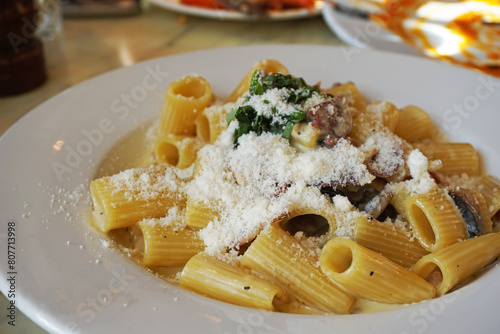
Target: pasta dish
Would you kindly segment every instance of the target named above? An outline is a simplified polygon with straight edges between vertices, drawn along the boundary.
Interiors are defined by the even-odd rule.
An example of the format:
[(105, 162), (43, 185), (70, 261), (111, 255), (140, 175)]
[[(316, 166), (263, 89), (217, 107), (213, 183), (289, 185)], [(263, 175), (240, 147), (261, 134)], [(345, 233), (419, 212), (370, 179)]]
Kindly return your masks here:
[(138, 165), (116, 174), (97, 178), (90, 183), (95, 227), (112, 237), (120, 236), (122, 247), (146, 267), (158, 273), (168, 266), (178, 270), (165, 278), (181, 287), (211, 298), (238, 305), (271, 311), (306, 314), (345, 314), (369, 311), (368, 304), (385, 310), (442, 296), (465, 284), (478, 272), (496, 260), (500, 253), (500, 228), (497, 223), (500, 209), (500, 180), (481, 171), (478, 154), (471, 144), (444, 141), (426, 111), (414, 105), (399, 107), (388, 101), (367, 101), (354, 82), (336, 83), (326, 88), (319, 83), (311, 85), (302, 78), (291, 75), (286, 67), (276, 60), (266, 59), (255, 63), (227, 99), (221, 101), (213, 93), (209, 82), (198, 74), (187, 75), (172, 82), (167, 89), (162, 113), (149, 146)]

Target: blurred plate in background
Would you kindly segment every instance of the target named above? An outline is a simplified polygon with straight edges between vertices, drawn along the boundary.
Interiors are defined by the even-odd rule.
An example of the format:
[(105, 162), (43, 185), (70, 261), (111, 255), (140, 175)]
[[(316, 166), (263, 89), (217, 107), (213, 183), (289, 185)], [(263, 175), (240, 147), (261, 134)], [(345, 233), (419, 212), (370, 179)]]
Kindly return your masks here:
[(414, 55), (418, 55), (418, 52), (403, 42), (400, 37), (386, 30), (374, 22), (368, 19), (368, 13), (345, 7), (339, 7), (328, 1), (324, 3), (322, 10), (322, 15), (329, 28), (343, 41), (351, 46), (364, 49), (369, 48), (396, 52)]
[(307, 9), (286, 9), (278, 11), (272, 11), (268, 12), (264, 15), (251, 15), (228, 9), (212, 9), (182, 4), (180, 0), (146, 0), (151, 4), (173, 11), (183, 14), (194, 16), (216, 19), (223, 20), (248, 21), (269, 20), (288, 20), (306, 18), (320, 15), (323, 2), (321, 2), (319, 8)]

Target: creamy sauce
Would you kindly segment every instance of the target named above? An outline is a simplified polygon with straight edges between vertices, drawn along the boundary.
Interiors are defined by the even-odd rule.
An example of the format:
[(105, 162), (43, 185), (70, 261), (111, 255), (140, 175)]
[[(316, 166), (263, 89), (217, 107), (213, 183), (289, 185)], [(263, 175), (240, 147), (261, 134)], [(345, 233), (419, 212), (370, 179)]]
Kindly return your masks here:
[(132, 131), (119, 141), (108, 153), (97, 169), (97, 171), (93, 178), (94, 179), (115, 174), (127, 169), (138, 167), (145, 167), (149, 165), (153, 162), (152, 153), (152, 137), (151, 133), (154, 132), (154, 126), (155, 121), (150, 121), (140, 126), (136, 129)]

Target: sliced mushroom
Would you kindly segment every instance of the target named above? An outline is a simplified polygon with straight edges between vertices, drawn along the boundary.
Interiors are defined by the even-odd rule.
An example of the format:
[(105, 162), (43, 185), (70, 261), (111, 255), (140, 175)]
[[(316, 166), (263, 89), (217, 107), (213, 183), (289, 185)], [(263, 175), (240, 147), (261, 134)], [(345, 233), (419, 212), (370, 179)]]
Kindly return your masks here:
[(363, 209), (368, 213), (374, 218), (377, 219), (380, 215), (387, 207), (392, 199), (393, 195), (392, 191), (388, 190), (386, 187), (369, 201), (365, 204)]
[(308, 119), (313, 127), (319, 129), (323, 134), (325, 139), (324, 141), (329, 147), (335, 144), (337, 138), (344, 137), (350, 134), (353, 124), (350, 108), (344, 101), (344, 100), (338, 97), (335, 97), (330, 100), (317, 104), (308, 111)]
[(346, 197), (348, 198), (352, 205), (361, 210), (364, 210), (365, 206), (375, 197), (383, 190), (386, 183), (381, 179), (375, 179), (372, 183), (361, 186), (349, 186), (341, 188), (341, 190)]
[(378, 177), (385, 178), (390, 177), (399, 172), (404, 165), (404, 153), (402, 145), (398, 138), (396, 138), (390, 134), (382, 133), (378, 133), (368, 138), (365, 143), (360, 148), (366, 152), (368, 156), (366, 161), (366, 165), (370, 173)]
[(459, 210), (467, 226), (468, 233), (470, 238), (476, 237), (484, 234), (485, 230), (485, 226), (484, 222), (478, 202), (475, 196), (466, 190), (462, 188), (457, 187), (447, 189), (449, 195), (453, 200), (455, 204)]
[(303, 215), (299, 215), (287, 220), (280, 224), (281, 227), (292, 235), (294, 235), (298, 232), (303, 232), (306, 237), (315, 237), (323, 235), (329, 231), (329, 225), (328, 220), (323, 217), (319, 215), (313, 214), (305, 214)]

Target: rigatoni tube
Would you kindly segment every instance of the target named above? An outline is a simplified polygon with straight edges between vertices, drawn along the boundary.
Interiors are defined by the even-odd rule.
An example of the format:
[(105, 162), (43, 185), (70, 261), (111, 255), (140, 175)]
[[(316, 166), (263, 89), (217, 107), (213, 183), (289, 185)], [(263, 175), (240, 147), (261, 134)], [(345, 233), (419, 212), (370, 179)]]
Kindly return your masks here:
[(469, 278), (475, 273), (491, 262), (500, 255), (500, 233), (491, 233), (463, 241), (452, 245), (425, 256), (416, 263), (411, 270), (418, 275), (435, 285), (438, 295), (444, 294), (458, 284)]
[(183, 226), (179, 227), (173, 224), (167, 224), (161, 222), (168, 222), (167, 218), (146, 219), (138, 223), (143, 235), (145, 248), (144, 251), (143, 263), (147, 266), (180, 266), (185, 264), (191, 257), (204, 250), (205, 245), (196, 231)]
[(209, 205), (200, 201), (196, 201), (193, 197), (188, 195), (187, 197), (185, 215), (185, 221), (186, 225), (192, 228), (197, 229), (201, 229), (206, 227), (210, 221), (216, 219), (220, 217), (220, 213), (215, 205)]
[(381, 123), (391, 131), (394, 132), (398, 119), (400, 112), (398, 108), (391, 102), (382, 100), (383, 101), (379, 101), (373, 102), (367, 105), (366, 112), (377, 118)]
[(414, 264), (421, 258), (429, 252), (423, 248), (417, 240), (413, 237), (409, 231), (390, 222), (381, 222), (373, 219), (369, 220), (364, 217), (359, 217), (355, 219), (356, 225), (356, 231), (354, 237), (354, 241), (363, 246), (380, 253), (392, 261), (406, 268), (410, 268)]
[(489, 213), (489, 217), (493, 217), (500, 209), (500, 180), (496, 177), (492, 175), (487, 174), (480, 177), (479, 182), (478, 190), (483, 194)]
[(412, 105), (410, 105), (401, 109), (399, 115), (395, 130), (394, 129), (395, 134), (411, 143), (431, 138), (434, 130), (435, 129), (432, 121), (428, 114), (420, 108)]
[(154, 155), (158, 163), (172, 165), (180, 169), (188, 168), (195, 162), (198, 150), (206, 144), (199, 138), (187, 136), (168, 134), (157, 139), (155, 143)]
[(438, 171), (439, 173), (447, 175), (459, 175), (463, 173), (470, 175), (477, 175), (480, 171), (479, 157), (476, 150), (471, 144), (467, 143), (446, 142), (444, 143), (424, 143), (414, 144), (416, 148), (420, 149), (425, 156), (430, 160), (440, 160), (442, 163), (442, 167)]
[(229, 126), (226, 120), (226, 116), (228, 112), (232, 106), (232, 104), (226, 104), (224, 105), (213, 105), (204, 109), (195, 121), (196, 129), (196, 133), (198, 137), (203, 141), (207, 143), (213, 144), (221, 133)]
[(342, 314), (349, 313), (355, 298), (325, 276), (315, 264), (317, 260), (313, 258), (303, 249), (295, 238), (278, 226), (273, 225), (262, 231), (243, 255), (241, 261), (242, 265), (256, 272), (288, 290), (294, 296), (302, 302), (321, 311)]
[(187, 289), (215, 299), (242, 306), (257, 308), (271, 311), (275, 309), (274, 304), (276, 298), (286, 302), (287, 296), (281, 288), (267, 281), (248, 273), (241, 268), (234, 266), (203, 253), (199, 253), (190, 259), (183, 270), (179, 282), (180, 286)]
[(185, 196), (180, 189), (182, 183), (171, 166), (159, 165), (146, 168), (131, 169), (112, 176), (104, 177), (94, 180), (90, 184), (90, 189), (96, 220), (96, 227), (105, 232), (114, 229), (130, 226), (145, 218), (156, 218), (164, 216), (171, 207), (175, 206), (184, 207)]
[(270, 59), (265, 59), (256, 63), (248, 73), (242, 78), (240, 82), (231, 94), (227, 98), (225, 102), (236, 102), (243, 94), (249, 90), (251, 81), (253, 75), (256, 70), (260, 70), (266, 73), (280, 73), (286, 75), (290, 74), (288, 70), (283, 64), (276, 60)]
[(212, 92), (211, 87), (207, 80), (197, 75), (189, 75), (178, 79), (170, 84), (167, 89), (165, 99), (163, 111), (160, 121), (159, 132), (160, 137), (170, 134), (188, 135), (192, 136), (195, 135), (196, 129), (195, 121), (198, 115), (204, 108), (208, 106), (212, 98)]
[(452, 244), (468, 238), (467, 227), (458, 209), (449, 195), (443, 190), (439, 190), (431, 193), (413, 196), (406, 199), (405, 204), (405, 212), (416, 237), (422, 246), (427, 250), (432, 252)]
[(363, 298), (384, 303), (411, 303), (435, 297), (435, 290), (433, 286), (420, 277), (386, 258), (382, 255), (358, 244), (351, 240), (339, 237), (330, 240), (324, 247), (320, 256), (320, 263), (321, 269), (329, 278)]

